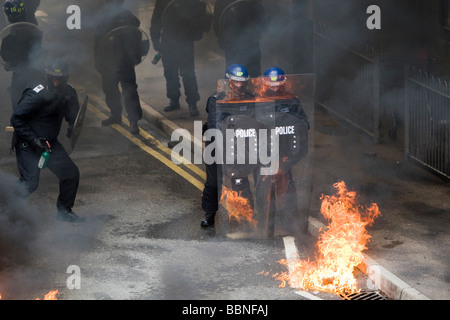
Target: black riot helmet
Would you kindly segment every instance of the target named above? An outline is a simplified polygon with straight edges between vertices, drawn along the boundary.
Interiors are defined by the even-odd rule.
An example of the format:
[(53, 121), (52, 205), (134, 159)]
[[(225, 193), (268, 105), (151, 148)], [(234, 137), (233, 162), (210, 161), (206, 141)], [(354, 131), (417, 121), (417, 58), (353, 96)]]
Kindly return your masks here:
[(22, 0), (6, 0), (4, 4), (4, 11), (10, 23), (20, 22), (25, 21), (26, 17), (26, 9), (24, 4)]
[(45, 70), (47, 77), (47, 86), (50, 91), (59, 93), (63, 92), (67, 84), (69, 76), (69, 68), (65, 62), (59, 60), (55, 60), (50, 63)]

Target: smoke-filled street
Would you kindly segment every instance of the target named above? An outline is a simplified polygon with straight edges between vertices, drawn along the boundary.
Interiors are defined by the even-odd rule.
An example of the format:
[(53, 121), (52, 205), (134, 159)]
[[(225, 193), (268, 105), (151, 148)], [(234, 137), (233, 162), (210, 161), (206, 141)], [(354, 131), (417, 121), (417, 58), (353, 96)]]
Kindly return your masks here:
[[(70, 65), (69, 83), (76, 89), (80, 103), (88, 97), (87, 112), (73, 152), (64, 123), (58, 138), (80, 171), (79, 187), (73, 210), (84, 222), (57, 221), (58, 178), (48, 169), (41, 170), (38, 189), (25, 199), (25, 189), (18, 183), (19, 175), (15, 152), (11, 152), (11, 114), (9, 89), (13, 72), (0, 70), (0, 231), (0, 298), (6, 300), (33, 300), (58, 289), (57, 300), (290, 300), (340, 300), (347, 297), (311, 286), (311, 290), (298, 290), (296, 262), (315, 260), (325, 249), (318, 250), (317, 241), (327, 239), (318, 235), (332, 219), (324, 216), (322, 202), (337, 191), (337, 181), (345, 181), (351, 193), (342, 195), (354, 206), (352, 195), (357, 194), (356, 212), (365, 205), (372, 219), (358, 221), (359, 245), (364, 254), (353, 272), (355, 285), (364, 292), (371, 292), (383, 299), (448, 299), (448, 239), (448, 184), (432, 173), (404, 159), (402, 142), (375, 143), (372, 136), (350, 126), (328, 109), (314, 102), (315, 92), (324, 93), (314, 82), (318, 79), (307, 70), (300, 76), (296, 65), (289, 60), (296, 48), (274, 54), (272, 39), (283, 21), (274, 11), (270, 27), (263, 36), (262, 69), (279, 63), (284, 67), (293, 87), (297, 86), (309, 121), (308, 154), (291, 170), (297, 189), (296, 201), (281, 197), (284, 210), (298, 206), (298, 215), (275, 226), (272, 233), (254, 233), (250, 225), (245, 227), (225, 221), (223, 214), (217, 214), (215, 228), (202, 228), (199, 223), (206, 217), (201, 205), (206, 173), (204, 153), (201, 164), (177, 164), (174, 160), (172, 132), (183, 130), (194, 135), (207, 120), (206, 106), (210, 95), (217, 89), (218, 80), (223, 80), (226, 67), (225, 58), (212, 29), (195, 43), (195, 67), (200, 99), (197, 103), (199, 115), (193, 116), (189, 107), (183, 82), (181, 87), (180, 110), (164, 111), (169, 102), (163, 64), (151, 62), (157, 52), (152, 43), (143, 61), (135, 67), (139, 97), (143, 115), (138, 121), (139, 133), (131, 133), (129, 113), (124, 106), (121, 123), (101, 124), (111, 116), (94, 56), (94, 34), (103, 18), (99, 1), (67, 1), (43, 0), (36, 13), (45, 49), (64, 57)], [(140, 19), (140, 28), (148, 38), (155, 1), (145, 0), (126, 0), (124, 5)], [(81, 7), (81, 28), (70, 30), (66, 24), (69, 4)], [(180, 308), (174, 314), (195, 314), (196, 310)], [(266, 304), (261, 303), (262, 308), (253, 310), (253, 314), (264, 315)], [(321, 280), (321, 285), (329, 285), (335, 275)], [(270, 228), (270, 218), (258, 222)], [(291, 127), (285, 126), (281, 134), (288, 134)], [(193, 141), (192, 157), (193, 161), (197, 141)], [(268, 6), (274, 6), (273, 1), (261, 1)], [(339, 237), (339, 230), (329, 238)], [(215, 1), (207, 1), (212, 9)], [(301, 59), (309, 60), (305, 52)]]
[[(14, 153), (10, 154), (11, 133), (5, 132), (5, 128), (9, 123), (11, 108), (5, 104), (1, 110), (1, 124), (2, 128), (1, 155), (2, 221), (18, 217), (19, 221), (1, 225), (2, 247), (0, 293), (3, 299), (39, 299), (52, 290), (59, 290), (57, 298), (62, 300), (103, 299), (302, 299), (291, 290), (278, 288), (279, 282), (271, 276), (285, 268), (276, 262), (285, 257), (282, 238), (248, 240), (242, 239), (233, 240), (217, 236), (214, 230), (200, 228), (200, 220), (204, 217), (200, 204), (201, 190), (175, 171), (170, 155), (158, 149), (158, 144), (168, 145), (169, 136), (144, 120), (139, 122), (142, 132), (140, 136), (131, 136), (124, 127), (102, 127), (100, 122), (109, 116), (100, 87), (98, 75), (87, 66), (82, 66), (82, 71), (90, 72), (84, 78), (81, 71), (69, 80), (78, 90), (80, 101), (88, 94), (89, 100), (87, 114), (79, 140), (71, 157), (80, 169), (80, 184), (74, 211), (78, 215), (86, 218), (87, 222), (71, 224), (57, 221), (55, 203), (58, 192), (57, 178), (47, 169), (42, 171), (38, 190), (25, 200), (19, 200), (19, 190), (14, 190), (18, 176)], [(163, 74), (161, 64), (152, 66), (149, 57), (137, 69), (140, 93), (143, 103), (161, 105), (165, 103)], [(202, 99), (198, 106), (203, 106), (207, 97), (215, 88), (216, 80), (223, 75), (224, 61), (211, 49), (200, 55), (208, 60), (198, 62), (199, 68), (209, 67), (198, 72)], [(46, 3), (42, 3), (37, 15), (45, 19), (43, 25), (55, 23)], [(80, 272), (81, 289), (68, 285), (74, 265)], [(7, 101), (10, 74), (2, 72), (2, 101)], [(141, 28), (148, 33), (150, 10), (138, 12), (142, 20)], [(91, 63), (87, 53), (62, 47), (70, 54)], [(204, 170), (200, 165), (196, 173), (191, 173), (201, 184), (204, 180)], [(70, 150), (69, 143), (62, 129), (61, 142)]]

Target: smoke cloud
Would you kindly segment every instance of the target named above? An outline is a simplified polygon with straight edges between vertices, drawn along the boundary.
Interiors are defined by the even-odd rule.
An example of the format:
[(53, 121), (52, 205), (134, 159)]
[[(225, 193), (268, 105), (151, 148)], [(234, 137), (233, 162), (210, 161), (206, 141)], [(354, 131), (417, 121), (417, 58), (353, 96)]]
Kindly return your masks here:
[(41, 213), (24, 198), (25, 190), (19, 183), (17, 178), (0, 170), (0, 268), (5, 267), (26, 261), (31, 253), (30, 248), (30, 244), (35, 238), (39, 223), (42, 218)]

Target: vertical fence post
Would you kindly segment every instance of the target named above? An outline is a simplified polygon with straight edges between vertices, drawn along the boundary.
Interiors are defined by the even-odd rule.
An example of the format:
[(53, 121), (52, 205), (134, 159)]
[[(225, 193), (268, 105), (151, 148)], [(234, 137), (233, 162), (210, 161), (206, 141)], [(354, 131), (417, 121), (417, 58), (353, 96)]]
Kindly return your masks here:
[(379, 131), (380, 125), (380, 63), (379, 56), (375, 54), (373, 65), (374, 74), (373, 75), (373, 96), (374, 94), (373, 101), (373, 124), (374, 126), (373, 131), (373, 135), (374, 143), (377, 144), (379, 143), (380, 135)]
[(404, 132), (404, 141), (405, 159), (407, 159), (410, 153), (410, 142), (409, 144), (410, 136), (410, 126), (409, 97), (410, 99), (408, 92), (408, 79), (409, 75), (408, 72), (409, 68), (408, 63), (405, 63), (403, 67), (404, 77)]

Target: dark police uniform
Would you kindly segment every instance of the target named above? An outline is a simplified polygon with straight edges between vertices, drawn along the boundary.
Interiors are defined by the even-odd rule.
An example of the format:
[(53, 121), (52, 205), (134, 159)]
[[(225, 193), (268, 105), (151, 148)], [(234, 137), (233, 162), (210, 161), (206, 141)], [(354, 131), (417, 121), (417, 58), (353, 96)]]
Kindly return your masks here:
[(16, 137), (15, 147), (17, 163), (20, 175), (20, 180), (24, 185), (29, 195), (37, 189), (39, 182), (40, 170), (37, 165), (43, 149), (34, 147), (33, 139), (40, 137), (45, 138), (50, 144), (52, 150), (46, 167), (59, 178), (59, 195), (57, 201), (58, 212), (71, 212), (76, 196), (79, 183), (79, 172), (78, 168), (57, 139), (64, 119), (69, 123), (69, 130), (73, 125), (79, 110), (78, 96), (75, 89), (67, 84), (62, 94), (49, 91), (46, 86), (40, 85), (26, 89), (11, 117), (11, 121)]
[(40, 82), (44, 80), (44, 74), (39, 68), (42, 63), (43, 51), (41, 42), (42, 42), (43, 33), (37, 28), (38, 22), (35, 16), (35, 12), (40, 3), (40, 0), (23, 0), (26, 7), (25, 15), (21, 20), (13, 21), (9, 23), (20, 22), (26, 22), (37, 26), (34, 29), (31, 25), (26, 28), (23, 26), (17, 29), (12, 26), (12, 32), (2, 40), (0, 51), (0, 55), (5, 63), (5, 69), (12, 72), (11, 85), (8, 89), (10, 93), (12, 108), (16, 106), (21, 97), (23, 92), (31, 83)]
[[(224, 166), (216, 163), (206, 164), (205, 163), (206, 179), (202, 196), (202, 208), (205, 213), (207, 220), (212, 220), (218, 210), (219, 199), (223, 182)], [(225, 119), (229, 118), (232, 112), (233, 105), (238, 108), (239, 101), (251, 101), (254, 97), (253, 93), (247, 92), (240, 98), (228, 104), (228, 112), (217, 106), (217, 104), (226, 103), (226, 96), (225, 92), (217, 92), (208, 98), (206, 109), (208, 114), (208, 118), (204, 131), (208, 129), (219, 129), (222, 133), (226, 128), (221, 128)], [(242, 192), (241, 195), (249, 200), (253, 207), (252, 195), (250, 189), (250, 185), (247, 176), (240, 176), (232, 179), (231, 187), (233, 191)], [(206, 146), (213, 142), (211, 141), (207, 141)]]
[(120, 27), (131, 26), (138, 28), (140, 25), (140, 20), (128, 10), (119, 5), (106, 6), (105, 10), (108, 14), (100, 21), (94, 41), (94, 55), (96, 68), (101, 74), (103, 90), (105, 94), (106, 103), (111, 112), (111, 116), (115, 121), (120, 123), (122, 111), (121, 96), (118, 85), (121, 84), (125, 107), (130, 122), (136, 122), (142, 118), (142, 110), (137, 89), (135, 66), (138, 62), (136, 57), (127, 54), (127, 50), (130, 44), (126, 42), (128, 39), (119, 39), (125, 42), (115, 44), (111, 44), (104, 47), (100, 47), (101, 41), (109, 41), (103, 38), (111, 31)]
[(188, 27), (186, 23), (176, 18), (174, 13), (170, 9), (166, 10), (171, 0), (156, 0), (155, 6), (151, 20), (150, 34), (154, 49), (161, 53), (164, 70), (164, 75), (166, 79), (166, 95), (170, 99), (173, 110), (179, 109), (179, 100), (181, 96), (179, 75), (181, 76), (186, 96), (186, 100), (191, 110), (192, 116), (198, 113), (196, 104), (200, 99), (195, 71), (194, 42), (200, 39), (203, 34), (197, 30), (194, 30)]

